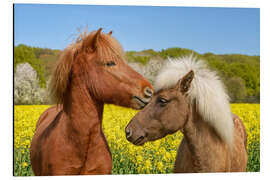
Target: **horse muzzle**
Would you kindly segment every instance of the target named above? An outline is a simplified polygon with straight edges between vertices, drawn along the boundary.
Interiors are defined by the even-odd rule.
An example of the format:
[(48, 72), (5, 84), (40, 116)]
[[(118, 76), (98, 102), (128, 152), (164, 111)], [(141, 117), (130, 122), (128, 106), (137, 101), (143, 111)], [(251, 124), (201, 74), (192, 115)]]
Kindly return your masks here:
[(148, 141), (145, 133), (140, 129), (137, 129), (136, 127), (136, 131), (132, 128), (133, 127), (129, 125), (125, 128), (126, 138), (127, 140), (135, 145), (139, 146), (144, 144), (144, 143)]
[(145, 107), (151, 100), (153, 94), (153, 90), (151, 88), (147, 87), (145, 89), (144, 87), (143, 93), (143, 97), (137, 96), (133, 96), (132, 99), (136, 102), (139, 107), (139, 109), (141, 109)]

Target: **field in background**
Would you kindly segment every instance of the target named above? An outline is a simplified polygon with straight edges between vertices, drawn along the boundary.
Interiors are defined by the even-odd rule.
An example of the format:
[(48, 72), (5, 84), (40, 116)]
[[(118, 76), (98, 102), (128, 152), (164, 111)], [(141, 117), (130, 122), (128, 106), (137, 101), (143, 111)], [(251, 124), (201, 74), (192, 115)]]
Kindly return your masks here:
[[(172, 173), (174, 163), (178, 147), (182, 137), (180, 132), (167, 136), (160, 140), (153, 142), (149, 142), (142, 146), (135, 146), (128, 142), (125, 137), (124, 128), (137, 111), (112, 105), (106, 105), (104, 111), (103, 128), (112, 153), (113, 163), (112, 174), (126, 174), (159, 173)], [(29, 176), (33, 175), (31, 168), (29, 153), (30, 142), (35, 130), (35, 126), (40, 114), (50, 106), (44, 105), (16, 105), (14, 108), (14, 176)], [(244, 121), (248, 136), (248, 157), (249, 155), (247, 171), (255, 172), (260, 171), (260, 104), (233, 104), (231, 105), (233, 113), (237, 114)]]
[[(204, 60), (209, 66), (209, 68), (216, 71), (222, 80), (233, 103), (260, 103), (260, 56), (251, 56), (239, 54), (214, 54), (210, 52), (201, 54), (191, 49), (176, 47), (159, 50), (148, 49), (140, 51), (125, 51), (125, 58), (127, 63), (144, 77), (152, 83), (160, 69), (169, 58), (175, 58), (193, 55), (198, 58)], [(23, 104), (31, 105), (44, 104), (51, 104), (50, 99), (45, 92), (47, 92), (48, 83), (58, 57), (62, 52), (59, 50), (54, 50), (46, 48), (31, 47), (26, 45), (21, 44), (14, 47), (14, 67), (15, 73), (14, 77), (15, 81), (14, 85), (14, 101), (16, 105)]]

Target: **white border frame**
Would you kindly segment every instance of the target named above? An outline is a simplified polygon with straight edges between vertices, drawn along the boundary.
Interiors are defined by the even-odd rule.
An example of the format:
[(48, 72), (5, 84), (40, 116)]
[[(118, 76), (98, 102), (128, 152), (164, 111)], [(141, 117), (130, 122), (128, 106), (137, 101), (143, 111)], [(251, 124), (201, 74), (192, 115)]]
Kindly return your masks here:
[(155, 175), (129, 175), (83, 176), (69, 176), (47, 177), (42, 177), (41, 179), (87, 179), (91, 178), (98, 179), (108, 178), (117, 179), (153, 178), (162, 179), (166, 178), (175, 179), (182, 179), (186, 178), (191, 179), (224, 179), (233, 178), (250, 179), (265, 178), (270, 175), (268, 165), (270, 160), (269, 155), (270, 150), (268, 137), (269, 137), (270, 120), (267, 115), (268, 107), (267, 102), (270, 102), (269, 93), (270, 91), (267, 79), (270, 75), (268, 70), (270, 66), (270, 57), (268, 51), (270, 50), (269, 41), (269, 35), (270, 31), (269, 24), (270, 10), (265, 1), (259, 0), (147, 0), (93, 0), (89, 1), (81, 0), (38, 0), (15, 0), (12, 2), (1, 2), (1, 25), (1, 64), (0, 68), (1, 76), (0, 75), (1, 88), (0, 97), (1, 101), (0, 110), (1, 108), (2, 123), (0, 131), (1, 133), (1, 164), (1, 176), (10, 179), (39, 179), (38, 177), (13, 177), (12, 174), (13, 170), (12, 153), (13, 149), (12, 145), (13, 139), (13, 114), (12, 110), (13, 100), (12, 94), (13, 90), (13, 58), (13, 3), (30, 3), (53, 4), (68, 4), (115, 5), (123, 5), (164, 6), (175, 6), (198, 7), (227, 7), (260, 8), (260, 31), (261, 31), (260, 35), (261, 77), (261, 133), (261, 155), (260, 160), (261, 164), (260, 169), (261, 173), (217, 173), (195, 174), (177, 174)]

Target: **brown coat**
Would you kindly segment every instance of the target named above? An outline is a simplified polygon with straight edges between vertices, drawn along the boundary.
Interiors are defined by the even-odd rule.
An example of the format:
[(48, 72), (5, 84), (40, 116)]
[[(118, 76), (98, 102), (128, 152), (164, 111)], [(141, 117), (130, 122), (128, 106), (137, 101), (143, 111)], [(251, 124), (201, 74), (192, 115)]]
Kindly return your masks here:
[(32, 168), (35, 175), (67, 175), (90, 174), (111, 174), (112, 162), (111, 154), (106, 139), (102, 130), (102, 118), (104, 103), (109, 103), (137, 109), (143, 108), (150, 100), (153, 92), (151, 84), (139, 74), (132, 69), (124, 62), (123, 53), (121, 47), (115, 39), (111, 37), (111, 33), (107, 34), (101, 33), (101, 28), (98, 31), (90, 33), (80, 39), (76, 43), (65, 49), (59, 60), (55, 70), (52, 76), (50, 87), (52, 96), (58, 104), (45, 111), (40, 117), (36, 126), (36, 130), (31, 143), (30, 154)]
[[(229, 118), (224, 122), (218, 121), (218, 119), (210, 119), (213, 121), (207, 121), (202, 116), (197, 105), (199, 100), (195, 99), (191, 100), (187, 93), (194, 77), (194, 72), (190, 71), (176, 83), (173, 87), (161, 89), (155, 93), (149, 104), (142, 110), (137, 113), (129, 123), (125, 129), (127, 139), (135, 145), (142, 145), (148, 141), (153, 141), (162, 138), (167, 135), (180, 131), (185, 135), (179, 147), (175, 163), (174, 172), (179, 173), (210, 172), (241, 172), (246, 171), (248, 157), (247, 156), (247, 137), (244, 125), (240, 119), (235, 115), (227, 114)], [(232, 129), (228, 129), (232, 133), (227, 137), (232, 137), (232, 141), (226, 142), (225, 140), (213, 125), (208, 122), (223, 123), (233, 123)], [(225, 102), (221, 104), (226, 106), (227, 109), (229, 105)], [(214, 108), (216, 106), (210, 106)], [(221, 129), (223, 133), (225, 132)]]
[(218, 137), (213, 129), (197, 116), (196, 115), (196, 119), (188, 121), (183, 130), (184, 137), (178, 149), (178, 152), (176, 158), (174, 172), (177, 173), (207, 172), (242, 172), (246, 171), (247, 160), (246, 139), (246, 133), (245, 128), (242, 123), (238, 116), (234, 115), (233, 119), (235, 128), (234, 131), (234, 142), (232, 148), (231, 148)]

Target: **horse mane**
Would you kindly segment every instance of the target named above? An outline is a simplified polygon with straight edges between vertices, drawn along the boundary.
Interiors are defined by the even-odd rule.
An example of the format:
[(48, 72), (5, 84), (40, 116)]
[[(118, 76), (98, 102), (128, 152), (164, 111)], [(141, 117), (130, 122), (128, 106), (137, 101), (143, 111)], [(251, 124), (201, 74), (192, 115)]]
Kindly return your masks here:
[(61, 54), (57, 62), (52, 74), (49, 85), (49, 90), (52, 101), (58, 104), (63, 104), (66, 94), (68, 86), (70, 82), (71, 72), (73, 64), (77, 57), (78, 53), (83, 53), (87, 54), (96, 53), (98, 59), (101, 63), (105, 63), (109, 60), (119, 61), (123, 59), (124, 55), (123, 49), (117, 40), (111, 36), (111, 32), (107, 34), (101, 32), (101, 28), (97, 31), (93, 31), (89, 33), (85, 32), (80, 34), (75, 43), (73, 43), (66, 47)]
[(219, 136), (226, 142), (231, 145), (233, 141), (233, 135), (234, 127), (231, 110), (230, 111), (229, 97), (227, 94), (223, 84), (216, 72), (209, 69), (205, 61), (196, 59), (193, 55), (189, 55), (191, 56), (186, 56), (175, 59), (169, 59), (165, 65), (161, 70), (157, 76), (155, 82), (155, 91), (172, 87), (174, 87), (180, 78), (187, 74), (190, 70), (194, 70), (194, 78), (191, 83), (191, 87), (187, 93), (187, 95), (191, 103), (195, 103), (195, 106), (197, 111), (209, 125), (213, 127)]

